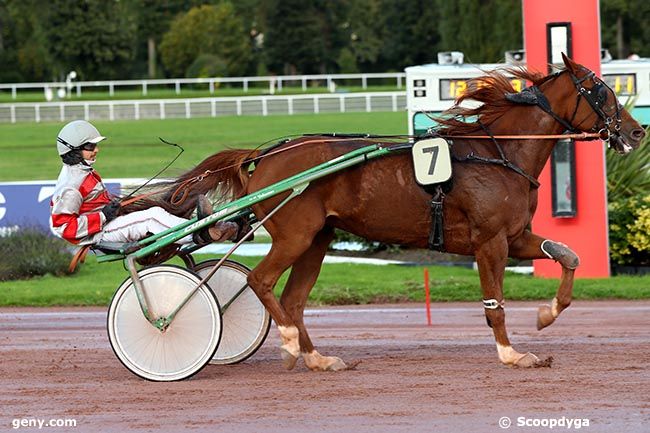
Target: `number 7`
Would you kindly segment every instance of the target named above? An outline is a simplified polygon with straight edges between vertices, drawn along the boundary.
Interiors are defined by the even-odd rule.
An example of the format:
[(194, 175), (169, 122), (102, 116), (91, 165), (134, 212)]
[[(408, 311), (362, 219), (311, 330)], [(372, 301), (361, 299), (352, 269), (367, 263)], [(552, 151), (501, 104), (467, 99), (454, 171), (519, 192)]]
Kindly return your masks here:
[(424, 153), (432, 153), (432, 157), (428, 173), (429, 175), (433, 175), (438, 155), (439, 151), (439, 147), (437, 146), (433, 146), (435, 147), (423, 148), (422, 151)]

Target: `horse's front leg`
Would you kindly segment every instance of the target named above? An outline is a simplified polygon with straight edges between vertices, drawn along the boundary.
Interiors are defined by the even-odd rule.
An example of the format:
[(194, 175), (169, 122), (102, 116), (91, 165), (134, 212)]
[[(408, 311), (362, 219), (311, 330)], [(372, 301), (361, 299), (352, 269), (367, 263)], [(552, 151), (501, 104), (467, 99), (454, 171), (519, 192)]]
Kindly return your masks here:
[(575, 270), (579, 265), (579, 258), (573, 251), (563, 244), (542, 238), (526, 230), (521, 236), (511, 243), (509, 251), (509, 255), (514, 258), (523, 259), (541, 259), (550, 258), (560, 263), (562, 267), (562, 274), (559, 287), (556, 296), (552, 301), (551, 305), (541, 305), (538, 310), (537, 329), (540, 330), (554, 322), (561, 312), (569, 306), (572, 300), (572, 295), (574, 275)]
[(508, 245), (505, 235), (498, 235), (483, 244), (475, 253), (478, 266), (486, 318), (489, 326), (493, 329), (499, 358), (503, 364), (522, 367), (531, 367), (539, 365), (540, 361), (533, 353), (522, 354), (514, 350), (511, 345), (506, 331), (503, 292), (503, 280), (508, 254)]

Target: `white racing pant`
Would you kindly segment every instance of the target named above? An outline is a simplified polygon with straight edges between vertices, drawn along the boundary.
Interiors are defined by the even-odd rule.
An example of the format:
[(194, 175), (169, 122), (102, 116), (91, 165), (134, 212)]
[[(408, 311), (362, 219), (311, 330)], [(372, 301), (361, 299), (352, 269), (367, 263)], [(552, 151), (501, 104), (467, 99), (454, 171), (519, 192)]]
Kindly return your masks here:
[[(99, 239), (100, 242), (133, 242), (144, 238), (149, 234), (157, 234), (187, 221), (186, 219), (178, 217), (169, 213), (160, 207), (152, 207), (148, 209), (127, 214), (116, 218), (108, 223), (105, 227)], [(192, 243), (192, 235), (188, 235), (175, 242), (182, 244)]]

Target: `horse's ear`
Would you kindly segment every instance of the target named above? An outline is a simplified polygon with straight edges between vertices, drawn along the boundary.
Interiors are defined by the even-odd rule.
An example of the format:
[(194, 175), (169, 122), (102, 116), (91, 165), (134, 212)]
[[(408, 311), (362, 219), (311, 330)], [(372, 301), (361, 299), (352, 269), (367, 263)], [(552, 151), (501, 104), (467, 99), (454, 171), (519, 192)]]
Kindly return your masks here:
[(562, 57), (562, 58), (567, 70), (571, 71), (571, 72), (575, 73), (578, 66), (578, 65), (569, 58), (566, 56), (564, 52), (561, 53)]

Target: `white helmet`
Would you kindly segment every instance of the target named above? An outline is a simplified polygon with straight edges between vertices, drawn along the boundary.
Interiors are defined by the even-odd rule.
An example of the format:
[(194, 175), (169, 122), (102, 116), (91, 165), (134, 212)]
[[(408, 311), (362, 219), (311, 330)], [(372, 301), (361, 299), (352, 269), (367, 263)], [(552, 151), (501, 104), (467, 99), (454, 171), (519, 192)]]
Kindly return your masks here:
[(58, 152), (59, 155), (63, 155), (74, 149), (80, 148), (87, 143), (98, 143), (106, 138), (106, 137), (100, 135), (99, 131), (94, 126), (88, 122), (83, 120), (76, 120), (67, 124), (62, 128), (57, 137), (56, 143)]

